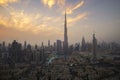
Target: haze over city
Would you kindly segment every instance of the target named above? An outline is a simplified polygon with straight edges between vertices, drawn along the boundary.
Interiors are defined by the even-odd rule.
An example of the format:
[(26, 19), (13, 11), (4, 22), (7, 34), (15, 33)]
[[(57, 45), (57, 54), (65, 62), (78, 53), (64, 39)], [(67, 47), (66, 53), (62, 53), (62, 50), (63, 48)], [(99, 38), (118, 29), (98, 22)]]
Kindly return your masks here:
[(50, 41), (53, 42), (57, 40), (55, 39), (59, 39), (63, 40), (63, 36), (64, 30), (63, 31), (64, 21), (64, 13), (66, 9), (67, 16), (67, 20), (68, 26), (67, 24), (68, 30), (69, 41), (70, 45), (72, 43), (79, 42), (81, 41), (83, 36), (85, 37), (86, 41), (91, 42), (93, 33), (97, 33), (96, 34), (98, 41), (104, 41), (111, 42), (113, 41), (120, 42), (119, 32), (120, 28), (119, 26), (120, 24), (120, 5), (119, 7), (120, 0), (71, 0), (0, 0), (0, 39), (1, 41), (12, 42), (13, 40), (17, 40), (23, 43), (23, 41), (27, 40), (29, 42), (33, 44), (43, 42), (47, 43), (48, 40), (52, 40)]
[(119, 6), (120, 0), (0, 0), (0, 80), (120, 80), (120, 39), (119, 35), (120, 25), (120, 4)]

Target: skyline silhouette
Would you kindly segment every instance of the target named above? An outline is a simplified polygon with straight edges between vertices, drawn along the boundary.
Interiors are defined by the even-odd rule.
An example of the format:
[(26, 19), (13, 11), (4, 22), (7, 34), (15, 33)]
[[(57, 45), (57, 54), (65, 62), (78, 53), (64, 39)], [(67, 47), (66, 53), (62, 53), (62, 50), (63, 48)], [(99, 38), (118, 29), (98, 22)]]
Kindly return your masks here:
[(0, 80), (120, 80), (120, 22), (120, 0), (0, 0)]
[(47, 43), (48, 40), (51, 40), (51, 43), (55, 42), (57, 39), (64, 40), (64, 36), (63, 38), (64, 32), (63, 28), (64, 24), (64, 11), (66, 10), (67, 15), (68, 27), (68, 35), (70, 40), (69, 41), (70, 44), (73, 44), (77, 42), (81, 42), (82, 40), (83, 35), (85, 37), (86, 42), (91, 42), (91, 38), (93, 33), (96, 33), (97, 39), (98, 37), (98, 42), (105, 42), (103, 41), (110, 42), (116, 42), (120, 43), (119, 33), (120, 27), (119, 28), (120, 22), (120, 13), (119, 9), (120, 7), (119, 5), (120, 1), (118, 0), (113, 1), (113, 0), (106, 1), (92, 0), (91, 1), (87, 0), (73, 0), (75, 1), (69, 0), (34, 0), (36, 1), (30, 0), (25, 0), (27, 1), (19, 0), (0, 0), (0, 39), (1, 41), (12, 42), (13, 40), (17, 40), (23, 43), (25, 40), (33, 44), (40, 43), (42, 42)]

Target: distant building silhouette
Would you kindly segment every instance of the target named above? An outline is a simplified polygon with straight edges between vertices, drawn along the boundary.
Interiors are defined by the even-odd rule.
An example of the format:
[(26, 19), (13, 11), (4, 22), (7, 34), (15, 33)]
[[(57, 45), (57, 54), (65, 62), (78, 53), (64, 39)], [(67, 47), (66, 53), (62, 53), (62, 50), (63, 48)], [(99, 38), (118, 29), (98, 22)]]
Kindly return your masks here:
[(41, 48), (44, 47), (44, 43), (42, 41)]
[(20, 43), (18, 43), (15, 39), (12, 43), (11, 47), (9, 51), (10, 57), (16, 62), (21, 62), (22, 58), (21, 59), (22, 56), (21, 51), (22, 51), (21, 47), (22, 48)]
[(48, 43), (47, 50), (49, 54), (52, 50), (52, 46), (50, 42), (50, 40), (48, 40)]
[(85, 39), (83, 36), (81, 46), (81, 51), (85, 51), (86, 50), (86, 46)]
[(69, 50), (69, 54), (72, 54), (74, 50), (74, 46), (72, 45), (70, 45)]
[(50, 49), (50, 40), (48, 40), (48, 46)]
[(97, 44), (97, 40), (95, 36), (95, 34), (93, 34), (93, 59), (96, 60), (96, 54)]
[(43, 62), (45, 62), (46, 59), (45, 48), (43, 44), (43, 43), (42, 41), (41, 52), (40, 50), (41, 55), (40, 60)]
[(80, 43), (76, 43), (75, 46), (75, 51), (79, 51), (80, 47)]
[(67, 23), (66, 12), (65, 13), (65, 17), (64, 30), (64, 49), (65, 59), (65, 61), (68, 55), (68, 42), (67, 29)]
[(54, 42), (54, 51), (56, 51), (56, 42)]
[(36, 51), (38, 49), (38, 45), (36, 43), (35, 47)]
[(27, 50), (32, 50), (31, 47), (31, 45), (29, 43), (27, 46)]
[(57, 53), (60, 54), (62, 50), (62, 44), (61, 40), (57, 40), (56, 44), (57, 42)]
[(24, 49), (28, 48), (27, 47), (27, 43), (28, 42), (24, 41)]
[(0, 42), (0, 59), (2, 56), (2, 46)]

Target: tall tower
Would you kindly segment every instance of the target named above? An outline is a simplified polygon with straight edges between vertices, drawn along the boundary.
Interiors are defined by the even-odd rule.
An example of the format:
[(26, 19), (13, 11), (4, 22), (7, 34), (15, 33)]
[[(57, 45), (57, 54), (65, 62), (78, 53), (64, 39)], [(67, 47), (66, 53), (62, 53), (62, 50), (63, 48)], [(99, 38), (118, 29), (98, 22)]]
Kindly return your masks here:
[(97, 40), (95, 36), (95, 34), (93, 34), (93, 59), (96, 60), (96, 52), (97, 44)]
[(50, 40), (48, 40), (48, 46), (50, 49)]
[(85, 38), (83, 36), (82, 41), (81, 45), (82, 43), (81, 47), (81, 51), (85, 51), (86, 46), (85, 43)]
[(56, 47), (57, 49), (57, 53), (60, 54), (62, 50), (62, 46), (61, 42), (62, 44), (61, 40), (57, 40), (57, 42), (55, 43), (57, 43)]
[(65, 13), (65, 17), (64, 30), (64, 50), (65, 60), (66, 60), (68, 53), (68, 42), (67, 29), (67, 23), (66, 12)]
[(24, 41), (24, 49), (28, 48), (27, 47), (27, 43), (28, 42)]

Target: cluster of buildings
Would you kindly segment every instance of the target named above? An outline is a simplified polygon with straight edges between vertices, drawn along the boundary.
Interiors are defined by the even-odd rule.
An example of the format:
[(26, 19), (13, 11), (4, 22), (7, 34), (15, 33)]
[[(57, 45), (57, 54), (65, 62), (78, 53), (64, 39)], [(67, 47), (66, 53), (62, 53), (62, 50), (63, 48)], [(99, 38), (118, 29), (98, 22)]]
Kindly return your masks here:
[[(42, 44), (41, 45), (37, 45), (33, 46), (30, 44), (29, 44), (25, 41), (23, 45), (17, 41), (15, 40), (11, 43), (8, 44), (8, 46), (6, 46), (5, 42), (0, 43), (0, 59), (3, 59), (3, 62), (6, 63), (6, 61), (12, 61), (16, 63), (25, 62), (44, 62), (47, 57), (48, 53), (55, 53), (59, 55), (64, 55), (64, 58), (67, 59), (67, 57), (75, 51), (86, 52), (91, 52), (93, 53), (93, 57), (95, 60), (97, 53), (96, 55), (96, 51), (101, 51), (108, 50), (112, 52), (112, 51), (114, 52), (118, 50), (119, 50), (120, 46), (120, 45), (114, 42), (110, 43), (102, 42), (103, 43), (98, 43), (96, 38), (94, 33), (93, 36), (93, 40), (90, 42), (92, 43), (86, 42), (84, 37), (82, 38), (82, 42), (80, 43), (75, 43), (75, 45), (70, 45), (68, 44), (67, 27), (67, 23), (66, 12), (65, 14), (64, 31), (64, 41), (60, 40), (56, 40), (52, 46), (49, 39), (48, 41), (48, 45), (46, 47), (42, 41)], [(6, 60), (9, 59), (11, 60)], [(2, 60), (1, 61), (2, 63)]]
[(4, 43), (0, 45), (0, 58), (2, 62), (3, 60), (3, 63), (17, 63), (28, 62), (28, 63), (33, 61), (34, 62), (43, 62), (45, 60), (44, 47), (42, 46), (38, 49), (37, 45), (35, 45), (34, 49), (29, 43), (28, 45), (26, 41), (24, 42), (24, 46), (22, 46), (22, 44), (18, 42), (17, 42), (15, 39), (12, 43), (7, 46), (5, 46), (5, 42), (2, 42)]
[[(40, 45), (33, 45), (27, 43), (29, 42), (24, 41), (24, 44), (22, 44), (15, 40), (7, 45), (6, 44), (4, 41), (1, 43), (0, 44), (0, 68), (4, 68), (3, 64), (4, 65), (8, 64), (10, 66), (6, 68), (9, 70), (7, 72), (6, 69), (3, 69), (3, 75), (1, 71), (0, 74), (0, 75), (4, 76), (8, 75), (8, 78), (4, 77), (1, 79), (6, 80), (22, 80), (23, 76), (28, 74), (32, 75), (32, 76), (28, 76), (31, 78), (34, 75), (35, 78), (34, 79), (40, 80), (40, 78), (44, 78), (41, 80), (101, 80), (102, 76), (103, 76), (104, 72), (112, 72), (107, 76), (110, 76), (116, 74), (116, 64), (112, 65), (113, 69), (112, 70), (110, 66), (110, 69), (106, 71), (104, 67), (102, 71), (101, 69), (103, 66), (101, 68), (97, 66), (96, 68), (96, 64), (99, 65), (96, 63), (98, 54), (97, 53), (102, 51), (106, 52), (105, 51), (112, 53), (110, 54), (114, 54), (116, 53), (120, 55), (120, 45), (114, 42), (110, 43), (103, 42), (101, 43), (98, 42), (96, 37), (94, 33), (92, 39), (91, 43), (86, 42), (84, 37), (82, 38), (82, 42), (80, 43), (76, 43), (73, 45), (69, 45), (68, 41), (67, 30), (67, 22), (66, 13), (65, 13), (64, 32), (64, 41), (60, 40), (56, 40), (53, 45), (51, 43), (49, 39), (47, 47), (42, 41), (42, 44)], [(93, 64), (89, 63), (90, 62), (89, 59), (91, 58), (85, 56), (81, 56), (83, 55), (79, 54), (83, 52), (87, 52), (92, 53), (92, 59), (93, 63), (95, 63), (95, 68)], [(15, 68), (15, 67), (17, 63), (24, 63), (24, 65), (17, 67), (20, 69)], [(55, 59), (50, 64), (46, 65), (47, 61), (53, 60), (51, 59)], [(19, 73), (19, 76), (15, 76), (16, 72), (15, 74), (14, 70)], [(31, 64), (35, 64), (35, 68), (31, 68)], [(10, 72), (9, 67), (13, 69)], [(58, 58), (56, 60), (56, 56), (57, 54)], [(34, 80), (32, 79), (25, 79), (28, 80)], [(120, 58), (116, 58), (116, 60), (120, 59)], [(25, 66), (25, 64), (28, 64), (28, 66)], [(41, 68), (38, 69), (38, 66), (39, 67)], [(104, 64), (102, 63), (101, 63), (102, 65)], [(15, 79), (14, 79), (15, 77), (17, 78)]]

